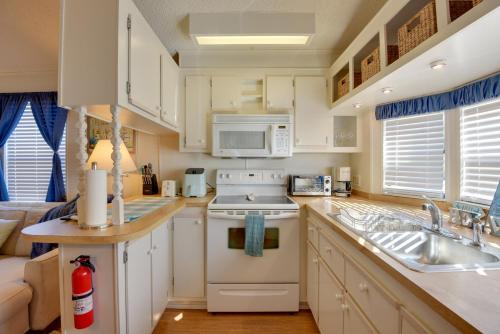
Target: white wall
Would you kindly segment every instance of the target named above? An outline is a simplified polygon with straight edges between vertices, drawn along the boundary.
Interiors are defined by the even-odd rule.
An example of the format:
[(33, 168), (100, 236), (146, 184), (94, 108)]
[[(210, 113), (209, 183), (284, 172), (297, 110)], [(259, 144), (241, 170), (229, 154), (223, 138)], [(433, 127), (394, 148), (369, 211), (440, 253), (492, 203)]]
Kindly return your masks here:
[(160, 167), (160, 180), (172, 179), (181, 182), (186, 168), (195, 167), (202, 167), (206, 169), (208, 183), (215, 185), (215, 173), (217, 169), (224, 168), (233, 168), (237, 169), (252, 168), (262, 169), (267, 168), (273, 169), (278, 168), (284, 168), (288, 174), (294, 173), (325, 174), (330, 175), (332, 166), (350, 166), (349, 154), (332, 153), (312, 154), (307, 153), (297, 154), (290, 158), (282, 159), (228, 159), (216, 158), (204, 153), (182, 153), (178, 151), (178, 136), (160, 137), (159, 153)]
[(0, 58), (0, 92), (57, 91), (58, 46), (59, 14), (59, 0), (19, 0), (11, 1), (5, 0), (0, 2), (0, 43), (1, 47)]

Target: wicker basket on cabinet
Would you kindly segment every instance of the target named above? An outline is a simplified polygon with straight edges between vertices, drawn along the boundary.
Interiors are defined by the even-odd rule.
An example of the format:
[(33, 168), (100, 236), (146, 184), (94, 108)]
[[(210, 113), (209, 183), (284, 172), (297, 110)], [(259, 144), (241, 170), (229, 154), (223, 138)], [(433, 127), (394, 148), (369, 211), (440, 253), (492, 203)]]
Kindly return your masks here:
[(426, 5), (415, 15), (401, 27), (398, 29), (398, 41), (399, 55), (400, 57), (407, 53), (437, 32), (436, 12), (435, 7), (435, 1), (431, 1)]
[(362, 82), (364, 82), (374, 75), (380, 71), (380, 57), (379, 48), (377, 47), (366, 57), (361, 61), (361, 70)]
[(475, 6), (482, 2), (484, 0), (451, 0), (453, 1), (449, 1), (450, 20), (453, 21), (464, 14)]
[(338, 98), (339, 98), (345, 95), (349, 92), (349, 73), (346, 74), (338, 80), (337, 87)]

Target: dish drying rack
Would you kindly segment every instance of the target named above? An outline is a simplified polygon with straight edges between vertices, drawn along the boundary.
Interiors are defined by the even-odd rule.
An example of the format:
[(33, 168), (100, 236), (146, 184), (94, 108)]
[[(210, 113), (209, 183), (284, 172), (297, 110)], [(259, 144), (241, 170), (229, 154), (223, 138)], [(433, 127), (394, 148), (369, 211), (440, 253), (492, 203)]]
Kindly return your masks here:
[(420, 217), (397, 211), (387, 214), (371, 214), (361, 213), (352, 209), (345, 209), (341, 208), (339, 213), (329, 215), (347, 227), (358, 232), (366, 233), (383, 232), (392, 232), (396, 231), (401, 232), (416, 231), (420, 231), (427, 223)]

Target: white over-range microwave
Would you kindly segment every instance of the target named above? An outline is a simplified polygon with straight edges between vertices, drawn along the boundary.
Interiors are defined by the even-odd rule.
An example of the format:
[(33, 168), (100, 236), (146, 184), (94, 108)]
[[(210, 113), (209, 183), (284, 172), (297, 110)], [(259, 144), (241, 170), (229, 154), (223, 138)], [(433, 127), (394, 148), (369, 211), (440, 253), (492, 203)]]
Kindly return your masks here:
[(293, 116), (286, 114), (269, 114), (265, 115), (235, 114), (215, 114), (212, 120), (212, 155), (218, 157), (238, 157), (242, 158), (249, 157), (275, 158), (292, 157), (293, 130)]

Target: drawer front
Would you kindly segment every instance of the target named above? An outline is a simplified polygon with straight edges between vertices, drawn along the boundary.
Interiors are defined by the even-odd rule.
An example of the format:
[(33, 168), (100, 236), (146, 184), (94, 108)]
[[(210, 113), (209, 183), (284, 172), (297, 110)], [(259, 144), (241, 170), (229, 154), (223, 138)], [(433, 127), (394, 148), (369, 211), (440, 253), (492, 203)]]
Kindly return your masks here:
[(328, 266), (330, 270), (334, 273), (339, 281), (344, 285), (344, 268), (345, 262), (343, 253), (328, 239), (321, 233), (319, 235), (319, 250), (321, 256)]
[(298, 284), (207, 284), (207, 308), (208, 312), (296, 312), (299, 310), (299, 288)]
[(399, 333), (400, 318), (398, 305), (394, 299), (386, 293), (367, 275), (358, 267), (350, 261), (346, 261), (345, 266), (345, 276), (346, 288), (348, 292), (359, 305), (362, 311), (366, 314), (368, 318), (374, 325), (379, 332), (386, 334), (394, 334)]
[(313, 246), (317, 251), (319, 247), (319, 232), (320, 228), (317, 223), (316, 223), (311, 219), (309, 217), (308, 222), (308, 240)]

